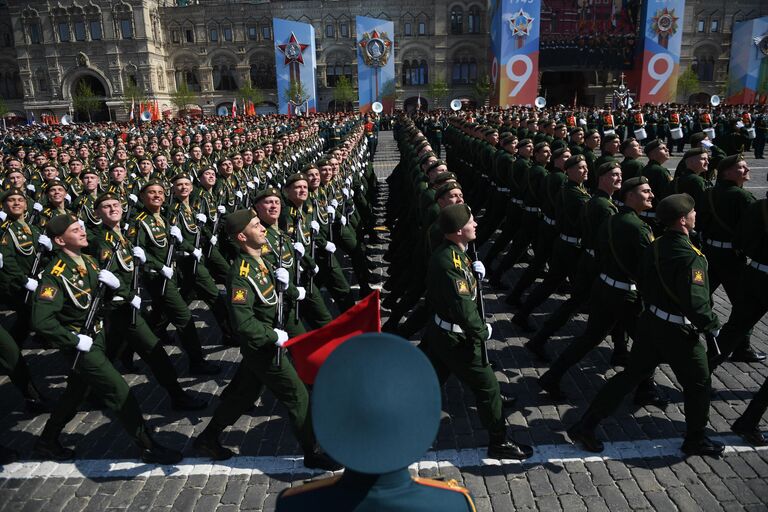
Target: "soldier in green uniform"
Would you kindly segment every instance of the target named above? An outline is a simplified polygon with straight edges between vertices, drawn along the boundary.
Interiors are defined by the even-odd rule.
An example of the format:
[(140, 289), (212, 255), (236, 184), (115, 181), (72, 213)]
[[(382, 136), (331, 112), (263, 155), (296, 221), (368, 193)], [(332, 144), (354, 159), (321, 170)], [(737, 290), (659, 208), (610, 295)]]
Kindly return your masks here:
[[(343, 474), (287, 489), (280, 493), (276, 505), (277, 512), (303, 512), (309, 510), (361, 511), (406, 510), (412, 512), (440, 511), (445, 512), (463, 511), (474, 512), (475, 506), (468, 491), (452, 480), (446, 482), (411, 476), (407, 466), (424, 454), (436, 436), (440, 418), (440, 387), (430, 362), (406, 340), (389, 334), (368, 333), (351, 338), (332, 352), (319, 371), (313, 390), (313, 421), (319, 442), (327, 452), (346, 466)], [(348, 412), (369, 409), (378, 420), (361, 422), (359, 417)], [(403, 401), (392, 398), (408, 395), (408, 400)]]
[(434, 316), (427, 328), (420, 346), (435, 367), (440, 383), (444, 383), (451, 374), (455, 374), (474, 393), (479, 416), (483, 425), (489, 432), (488, 457), (500, 459), (526, 459), (532, 455), (532, 447), (513, 442), (507, 435), (498, 380), (490, 366), (482, 363), (481, 344), (491, 337), (491, 326), (481, 318), (475, 299), (478, 292), (476, 271), (481, 278), (485, 271), (482, 262), (472, 262), (466, 253), (468, 243), (474, 241), (476, 225), (468, 206), (464, 204), (450, 205), (441, 211), (437, 221), (444, 236), (443, 243), (432, 253), (427, 274), (427, 304)]
[(77, 354), (74, 367), (69, 374), (66, 388), (44, 428), (35, 446), (35, 453), (44, 459), (65, 460), (74, 457), (74, 451), (60, 445), (59, 436), (66, 425), (74, 416), (78, 407), (89, 392), (118, 417), (128, 434), (140, 448), (142, 460), (147, 463), (175, 464), (182, 459), (181, 453), (158, 444), (152, 438), (145, 424), (137, 401), (125, 381), (112, 365), (106, 355), (107, 342), (98, 315), (94, 327), (88, 332), (82, 331), (97, 289), (104, 286), (114, 290), (119, 287), (119, 279), (107, 270), (100, 270), (95, 259), (81, 252), (88, 244), (85, 230), (74, 216), (63, 215), (52, 218), (45, 229), (57, 248), (55, 256), (43, 272), (35, 297), (32, 310), (32, 322), (37, 332), (53, 346), (70, 356)]
[[(740, 225), (750, 204), (755, 201), (754, 195), (743, 187), (750, 178), (750, 168), (741, 155), (731, 155), (722, 160), (718, 167), (718, 178), (715, 186), (706, 191), (699, 206), (699, 223), (703, 241), (702, 251), (706, 254), (709, 264), (710, 293), (714, 293), (721, 283), (732, 304), (736, 304), (743, 295), (741, 276), (745, 269), (747, 262), (746, 257), (739, 246), (740, 241), (736, 236)], [(750, 333), (745, 333), (743, 340), (732, 348), (731, 360), (743, 362), (759, 362), (767, 359), (764, 353), (753, 350), (750, 345)]]
[[(136, 236), (136, 226), (132, 227), (128, 233), (123, 233), (120, 224), (122, 217), (122, 206), (118, 196), (110, 193), (104, 193), (95, 202), (96, 213), (102, 222), (91, 231), (88, 252), (100, 262), (100, 266), (112, 272), (119, 280), (120, 287), (112, 294), (106, 307), (107, 329), (107, 338), (111, 340), (107, 352), (111, 359), (127, 344), (130, 348), (129, 353), (131, 358), (134, 351), (145, 361), (160, 385), (167, 391), (171, 399), (172, 408), (178, 410), (200, 410), (206, 407), (206, 402), (196, 399), (182, 389), (178, 382), (177, 373), (158, 338), (150, 329), (141, 313), (141, 298), (133, 288), (132, 281), (135, 272), (141, 272), (136, 267), (146, 262), (146, 256), (142, 248), (134, 247), (129, 238)], [(118, 252), (109, 268), (105, 268), (112, 258), (117, 243), (119, 243)], [(135, 325), (131, 320), (133, 308), (137, 309)]]
[(614, 412), (628, 392), (649, 375), (661, 363), (668, 363), (683, 389), (685, 417), (687, 430), (682, 449), (687, 455), (721, 455), (724, 446), (706, 437), (706, 427), (709, 415), (711, 384), (706, 345), (700, 341), (700, 332), (716, 337), (721, 324), (711, 308), (706, 257), (692, 245), (688, 235), (695, 228), (696, 216), (693, 199), (685, 194), (672, 194), (657, 204), (658, 219), (666, 228), (665, 234), (653, 242), (644, 252), (640, 264), (639, 286), (646, 306), (638, 322), (636, 341), (633, 345), (628, 367), (607, 381), (595, 397), (581, 420), (568, 429), (569, 437), (590, 451), (601, 452), (604, 444), (595, 437), (594, 432), (600, 421)]
[(194, 448), (216, 460), (225, 460), (233, 456), (233, 452), (219, 443), (220, 433), (251, 408), (265, 386), (287, 407), (295, 434), (304, 453), (304, 467), (336, 470), (341, 467), (316, 449), (309, 410), (308, 391), (287, 357), (281, 357), (279, 366), (275, 361), (279, 350), (288, 339), (287, 331), (275, 326), (278, 302), (284, 293), (292, 300), (298, 297), (298, 291), (290, 283), (287, 271), (276, 269), (261, 258), (267, 239), (266, 229), (252, 210), (239, 210), (227, 216), (226, 229), (240, 247), (240, 255), (234, 261), (228, 277), (227, 288), (230, 315), (241, 345), (242, 360), (237, 375), (229, 385), (237, 388), (227, 392), (208, 425), (195, 441)]
[(644, 166), (640, 158), (643, 154), (642, 146), (640, 144), (635, 138), (629, 138), (621, 143), (620, 151), (624, 157), (621, 163), (622, 175), (626, 180), (641, 175)]
[[(620, 197), (623, 205), (615, 215), (607, 218), (597, 230), (595, 244), (596, 258), (599, 275), (595, 282), (589, 304), (589, 316), (586, 328), (580, 336), (573, 340), (539, 379), (540, 387), (554, 396), (562, 396), (560, 381), (570, 367), (576, 364), (605, 338), (617, 324), (623, 326), (634, 340), (637, 320), (642, 310), (642, 304), (636, 286), (641, 255), (654, 239), (650, 227), (639, 218), (638, 213), (651, 207), (653, 195), (646, 178), (636, 176), (622, 183)], [(652, 378), (648, 378), (638, 387), (634, 401), (637, 405), (653, 405), (664, 407), (668, 402), (654, 390)], [(615, 346), (614, 352), (628, 349), (624, 346)]]
[(707, 173), (709, 162), (709, 154), (705, 148), (698, 147), (688, 150), (683, 154), (684, 168), (677, 172), (673, 180), (672, 189), (674, 193), (686, 193), (694, 198), (695, 203), (701, 207), (704, 201), (704, 192), (712, 186), (704, 177)]
[(645, 152), (648, 158), (648, 162), (642, 170), (641, 175), (647, 178), (651, 187), (654, 192), (654, 208), (650, 210), (642, 212), (641, 217), (652, 226), (656, 235), (660, 234), (662, 230), (662, 226), (655, 220), (655, 206), (665, 197), (671, 193), (671, 186), (672, 176), (667, 168), (662, 165), (669, 160), (669, 151), (664, 142), (658, 139), (653, 139), (645, 145)]
[(212, 375), (220, 372), (220, 366), (205, 360), (200, 341), (189, 307), (180, 294), (176, 277), (175, 261), (168, 261), (171, 244), (181, 243), (183, 239), (182, 233), (177, 226), (171, 224), (169, 217), (163, 217), (161, 211), (165, 198), (165, 190), (161, 181), (151, 180), (141, 189), (140, 194), (143, 207), (133, 220), (137, 235), (135, 244), (146, 252), (147, 261), (142, 267), (148, 291), (152, 299), (153, 312), (149, 322), (154, 332), (162, 339), (166, 324), (163, 315), (177, 328), (179, 340), (187, 353), (190, 361), (190, 372), (194, 374)]
[[(740, 222), (736, 227), (738, 245), (750, 259), (741, 276), (741, 296), (733, 302), (731, 314), (718, 339), (723, 354), (729, 354), (734, 347), (738, 346), (768, 311), (768, 296), (765, 292), (768, 287), (768, 199), (762, 199), (749, 204)], [(768, 446), (768, 441), (759, 430), (759, 424), (768, 407), (768, 379), (766, 379), (742, 415), (732, 424), (732, 430), (754, 446)]]

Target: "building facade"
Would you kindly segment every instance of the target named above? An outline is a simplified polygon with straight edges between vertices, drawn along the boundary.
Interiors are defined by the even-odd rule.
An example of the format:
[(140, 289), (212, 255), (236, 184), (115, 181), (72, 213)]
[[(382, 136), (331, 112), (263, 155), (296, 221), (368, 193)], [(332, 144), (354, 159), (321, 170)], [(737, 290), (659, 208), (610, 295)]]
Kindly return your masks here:
[[(431, 0), (420, 2), (397, 0), (365, 3), (351, 0), (298, 1), (224, 0), (0, 0), (0, 93), (8, 109), (22, 117), (72, 113), (72, 99), (81, 83), (87, 84), (103, 101), (103, 109), (93, 114), (94, 119), (126, 119), (130, 105), (125, 91), (140, 91), (165, 110), (172, 110), (171, 95), (181, 83), (193, 91), (196, 105), (208, 115), (230, 106), (238, 88), (250, 83), (264, 93), (265, 101), (258, 109), (263, 112), (273, 111), (277, 103), (272, 17), (312, 23), (317, 35), (318, 104), (321, 110), (334, 108), (333, 87), (342, 75), (357, 83), (355, 15), (388, 19), (394, 22), (397, 107), (413, 105), (418, 98), (430, 108), (429, 85), (443, 81), (450, 90), (439, 106), (445, 106), (452, 97), (480, 100), (483, 88), (476, 85), (488, 76), (488, 6), (485, 0)], [(728, 3), (700, 0), (686, 5), (682, 66), (695, 66), (704, 94), (718, 93), (727, 77), (731, 23), (768, 14), (768, 3), (761, 0), (735, 0)], [(543, 66), (540, 84), (568, 81), (583, 90), (578, 98), (600, 104), (614, 84), (616, 72), (571, 70), (572, 78), (564, 78), (562, 69), (550, 72)]]

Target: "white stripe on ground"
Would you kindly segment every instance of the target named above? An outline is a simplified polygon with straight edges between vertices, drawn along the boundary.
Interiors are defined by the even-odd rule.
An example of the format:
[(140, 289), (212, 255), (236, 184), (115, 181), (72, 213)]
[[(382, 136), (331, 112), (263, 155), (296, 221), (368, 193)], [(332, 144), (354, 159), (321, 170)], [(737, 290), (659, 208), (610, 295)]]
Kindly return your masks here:
[[(137, 460), (110, 460), (90, 459), (64, 463), (32, 461), (14, 463), (4, 466), (0, 472), (0, 479), (73, 478), (146, 478), (156, 476), (176, 477), (196, 475), (233, 475), (313, 473), (321, 473), (303, 467), (302, 458), (298, 456), (255, 457), (238, 456), (220, 463), (212, 463), (210, 459), (196, 458), (186, 458), (183, 463), (172, 466), (145, 464)], [(412, 470), (433, 469), (440, 467), (452, 467), (461, 468), (485, 465), (538, 465), (576, 461), (586, 462), (612, 460), (645, 459), (663, 457), (682, 457), (680, 437), (668, 439), (613, 442), (605, 443), (605, 451), (599, 454), (591, 454), (569, 444), (545, 445), (535, 447), (534, 456), (524, 461), (486, 459), (485, 448), (432, 451), (425, 454), (425, 459), (410, 466)], [(753, 447), (740, 443), (740, 438), (733, 436), (718, 436), (712, 438), (726, 444), (725, 453), (768, 451), (768, 447)]]

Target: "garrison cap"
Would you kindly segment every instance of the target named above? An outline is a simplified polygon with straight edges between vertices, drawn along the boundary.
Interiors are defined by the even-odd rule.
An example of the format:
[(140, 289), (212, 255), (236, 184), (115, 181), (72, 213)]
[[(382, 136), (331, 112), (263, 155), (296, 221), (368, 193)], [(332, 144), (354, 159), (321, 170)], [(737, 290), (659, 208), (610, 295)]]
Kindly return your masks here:
[(392, 472), (406, 467), (422, 456), (434, 441), (439, 426), (441, 405), (439, 384), (432, 365), (423, 353), (406, 340), (396, 335), (383, 333), (366, 333), (351, 338), (333, 351), (320, 368), (316, 377), (311, 398), (312, 421), (317, 440), (325, 452), (339, 463), (356, 472), (368, 474), (380, 474)]
[(268, 187), (268, 188), (261, 190), (257, 192), (254, 198), (254, 203), (258, 202), (269, 197), (273, 197), (274, 196), (280, 198), (282, 197), (280, 192), (277, 188), (273, 187)]
[(622, 153), (627, 149), (628, 149), (630, 145), (632, 142), (636, 142), (637, 139), (633, 137), (629, 137), (621, 143), (620, 148), (619, 148)]
[(451, 191), (455, 189), (462, 190), (462, 187), (458, 181), (454, 181), (446, 183), (441, 185), (436, 189), (435, 194), (435, 199), (439, 199)]
[(97, 197), (94, 203), (94, 208), (96, 208), (103, 202), (109, 200), (115, 200), (120, 201), (120, 197), (115, 194), (107, 192), (102, 194)]
[(656, 208), (656, 215), (660, 222), (667, 226), (681, 217), (686, 215), (694, 209), (695, 203), (694, 199), (688, 194), (683, 193), (681, 194), (673, 194), (665, 198), (659, 202)]
[(706, 148), (700, 147), (696, 147), (698, 148), (694, 148), (690, 149), (684, 153), (683, 158), (684, 159), (686, 159), (690, 157), (698, 156), (702, 154), (708, 154)]
[(465, 204), (449, 205), (440, 211), (437, 220), (441, 233), (446, 234), (458, 231), (467, 224), (471, 216), (471, 210), (469, 206)]
[(573, 167), (579, 164), (580, 162), (585, 161), (585, 159), (584, 155), (579, 154), (571, 156), (565, 163), (563, 168), (567, 169)]
[(652, 140), (645, 145), (645, 152), (647, 156), (649, 154), (653, 151), (657, 149), (665, 143), (661, 140), (657, 138)]
[(645, 184), (649, 183), (648, 179), (643, 176), (636, 176), (623, 181), (621, 188), (618, 195), (619, 199), (623, 201), (626, 193), (627, 193), (639, 186)]
[(615, 168), (621, 168), (621, 163), (615, 160), (602, 163), (596, 170), (596, 174), (598, 177), (611, 172)]
[(78, 218), (73, 215), (69, 214), (61, 214), (54, 217), (46, 224), (45, 228), (48, 235), (52, 237), (61, 235), (67, 230), (70, 225), (78, 222)]
[(0, 196), (0, 202), (5, 202), (9, 197), (17, 195), (26, 198), (24, 191), (20, 188), (10, 188), (2, 193)]
[(289, 176), (286, 180), (284, 187), (287, 187), (292, 184), (298, 181), (305, 181), (309, 182), (307, 176), (303, 173), (294, 173)]
[(251, 209), (241, 209), (233, 212), (226, 217), (225, 226), (227, 232), (231, 235), (235, 235), (243, 231), (246, 227), (257, 214)]
[(737, 154), (735, 155), (731, 155), (724, 158), (718, 163), (717, 170), (720, 172), (724, 171), (736, 165), (740, 161), (744, 160), (743, 154)]

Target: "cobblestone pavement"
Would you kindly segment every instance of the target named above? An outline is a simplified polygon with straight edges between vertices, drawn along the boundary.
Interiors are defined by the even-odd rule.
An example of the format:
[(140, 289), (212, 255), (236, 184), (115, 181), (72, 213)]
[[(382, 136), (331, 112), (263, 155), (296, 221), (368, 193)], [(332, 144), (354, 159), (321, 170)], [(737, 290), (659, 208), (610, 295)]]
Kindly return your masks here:
[[(480, 511), (537, 510), (555, 511), (651, 509), (666, 510), (768, 510), (768, 450), (752, 450), (730, 433), (730, 425), (768, 374), (765, 364), (726, 363), (714, 374), (711, 428), (729, 446), (723, 458), (684, 457), (678, 449), (684, 427), (681, 392), (669, 368), (662, 365), (655, 378), (673, 401), (665, 411), (650, 408), (632, 409), (628, 404), (602, 425), (600, 435), (608, 441), (606, 452), (598, 458), (571, 445), (564, 433), (613, 370), (608, 363), (610, 348), (604, 343), (568, 374), (564, 382), (572, 399), (567, 403), (554, 404), (543, 395), (534, 380), (547, 369), (532, 359), (522, 345), (527, 339), (510, 321), (510, 312), (489, 292), (485, 303), (494, 323), (494, 340), (489, 344), (491, 359), (505, 370), (496, 371), (504, 392), (518, 396), (518, 407), (508, 412), (508, 424), (518, 440), (535, 445), (535, 457), (523, 463), (483, 460), (487, 436), (480, 426), (472, 395), (451, 379), (444, 393), (444, 413), (436, 445), (411, 469), (423, 476), (454, 479), (471, 490)], [(5, 432), (2, 442), (22, 452), (24, 460), (0, 470), (0, 510), (176, 510), (195, 511), (273, 510), (277, 494), (284, 488), (327, 475), (305, 471), (283, 410), (268, 393), (226, 433), (223, 443), (239, 450), (239, 456), (218, 466), (193, 456), (190, 440), (205, 427), (221, 390), (233, 374), (238, 357), (236, 349), (224, 349), (214, 343), (219, 335), (205, 306), (195, 303), (194, 310), (211, 358), (220, 361), (226, 371), (213, 380), (186, 377), (187, 360), (176, 346), (167, 347), (185, 385), (211, 400), (210, 406), (198, 416), (173, 412), (164, 391), (145, 375), (143, 363), (139, 362), (140, 373), (126, 375), (160, 441), (184, 451), (188, 457), (178, 466), (163, 467), (144, 465), (118, 423), (111, 421), (94, 406), (83, 409), (65, 430), (64, 443), (77, 449), (78, 459), (69, 465), (30, 460), (31, 448), (47, 417), (24, 414), (22, 400), (5, 377), (0, 380), (0, 432)], [(62, 391), (67, 366), (50, 351), (32, 343), (26, 353), (34, 373), (55, 396)], [(382, 132), (376, 164), (377, 174), (383, 179), (398, 161), (390, 132)], [(582, 314), (561, 331), (550, 345), (555, 354), (586, 325)], [(750, 159), (754, 175), (750, 187), (761, 198), (766, 191), (766, 162)], [(768, 326), (765, 319), (756, 326), (753, 339), (756, 348), (768, 352)], [(538, 325), (563, 297), (555, 296), (531, 317)], [(716, 295), (716, 312), (725, 320), (731, 307), (720, 290)], [(385, 246), (373, 249), (374, 258), (380, 261)], [(507, 276), (514, 282), (516, 270)]]

